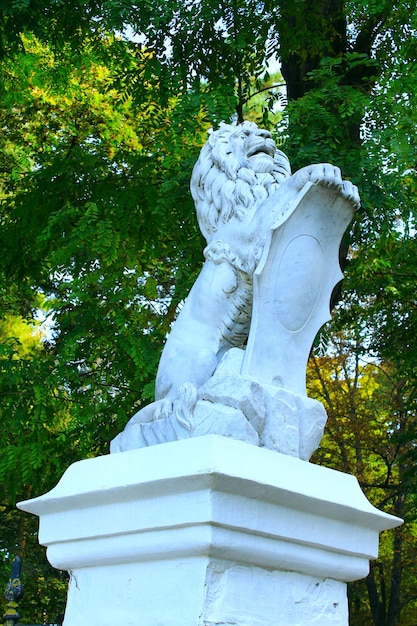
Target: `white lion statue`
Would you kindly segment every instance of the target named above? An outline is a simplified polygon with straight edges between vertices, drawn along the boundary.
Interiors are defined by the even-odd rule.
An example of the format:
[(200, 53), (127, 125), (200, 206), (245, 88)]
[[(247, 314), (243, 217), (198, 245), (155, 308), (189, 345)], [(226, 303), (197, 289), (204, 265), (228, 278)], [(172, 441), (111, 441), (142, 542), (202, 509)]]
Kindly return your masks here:
[(194, 406), (198, 399), (198, 391), (214, 373), (223, 355), (231, 348), (244, 346), (247, 339), (251, 320), (253, 275), (260, 258), (268, 231), (283, 214), (307, 181), (336, 188), (353, 204), (360, 202), (356, 188), (350, 183), (342, 180), (339, 168), (327, 164), (313, 165), (302, 169), (292, 176), (288, 159), (276, 146), (269, 132), (250, 122), (244, 122), (238, 126), (221, 124), (219, 130), (212, 132), (194, 168), (191, 181), (191, 192), (196, 205), (198, 223), (207, 243), (204, 253), (205, 261), (198, 277), (183, 305), (168, 337), (160, 360), (156, 381), (155, 402), (145, 407), (130, 420), (125, 431), (112, 442), (112, 452), (138, 447), (129, 437), (129, 432), (135, 425), (173, 416), (187, 429), (191, 423)]

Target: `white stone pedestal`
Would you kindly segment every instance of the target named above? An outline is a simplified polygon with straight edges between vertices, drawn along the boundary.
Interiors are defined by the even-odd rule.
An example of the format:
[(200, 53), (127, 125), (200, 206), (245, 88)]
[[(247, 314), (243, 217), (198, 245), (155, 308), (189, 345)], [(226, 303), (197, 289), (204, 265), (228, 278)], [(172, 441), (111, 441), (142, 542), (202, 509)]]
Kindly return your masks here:
[(380, 512), (370, 505), (354, 477), (232, 439), (211, 435), (82, 461), (71, 466), (56, 487), (46, 495), (20, 504), (20, 508), (40, 516), (40, 542), (48, 547), (47, 554), (52, 566), (70, 571), (71, 577), (64, 626), (215, 626), (348, 626), (346, 582), (367, 576), (370, 559), (377, 557), (379, 531), (400, 525), (401, 520)]

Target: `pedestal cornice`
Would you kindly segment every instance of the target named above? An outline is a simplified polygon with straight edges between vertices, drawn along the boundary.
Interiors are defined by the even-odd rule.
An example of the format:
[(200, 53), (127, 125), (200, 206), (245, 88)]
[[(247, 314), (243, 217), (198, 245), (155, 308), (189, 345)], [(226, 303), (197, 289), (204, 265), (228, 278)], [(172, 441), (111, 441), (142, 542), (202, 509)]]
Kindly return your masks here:
[(220, 436), (207, 436), (81, 461), (71, 466), (54, 489), (39, 498), (21, 503), (18, 507), (40, 517), (40, 542), (48, 547), (48, 559), (55, 567), (71, 570), (84, 567), (204, 555), (238, 562), (246, 565), (292, 571), (346, 582), (366, 576), (370, 559), (377, 557), (379, 532), (399, 525), (401, 521), (374, 508), (367, 500), (354, 477), (271, 451)]

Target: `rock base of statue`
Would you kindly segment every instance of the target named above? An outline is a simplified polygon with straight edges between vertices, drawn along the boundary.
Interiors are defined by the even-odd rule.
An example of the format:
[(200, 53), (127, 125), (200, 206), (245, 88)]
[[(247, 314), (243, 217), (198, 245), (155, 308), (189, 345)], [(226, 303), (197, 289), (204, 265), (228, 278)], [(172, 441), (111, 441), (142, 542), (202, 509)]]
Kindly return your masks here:
[(348, 626), (346, 582), (367, 576), (370, 559), (377, 557), (379, 531), (400, 525), (401, 521), (372, 507), (361, 491), (355, 478), (305, 461), (228, 438), (210, 435), (82, 461), (71, 466), (54, 489), (46, 495), (20, 504), (20, 509), (40, 516), (40, 542), (46, 546), (48, 558), (54, 567), (71, 572), (64, 626), (108, 626), (117, 623), (133, 626), (210, 626), (216, 624), (246, 626)]
[(122, 452), (168, 442), (214, 434), (232, 438), (308, 461), (318, 447), (326, 424), (327, 415), (323, 405), (316, 400), (273, 385), (262, 383), (244, 376), (240, 373), (245, 353), (243, 349), (233, 348), (227, 352), (213, 375), (198, 391), (198, 399), (187, 420), (180, 419), (174, 410), (165, 416), (144, 423), (141, 411), (129, 421), (123, 432), (118, 435), (111, 443), (111, 452)]

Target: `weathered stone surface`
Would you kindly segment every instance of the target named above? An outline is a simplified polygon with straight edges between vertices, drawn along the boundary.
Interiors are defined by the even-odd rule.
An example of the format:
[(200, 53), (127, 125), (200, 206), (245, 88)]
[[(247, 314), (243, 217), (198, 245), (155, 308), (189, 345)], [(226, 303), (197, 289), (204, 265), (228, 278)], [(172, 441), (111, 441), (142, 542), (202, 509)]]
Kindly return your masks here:
[(210, 434), (215, 434), (224, 436), (247, 442), (255, 445), (259, 445), (259, 438), (258, 434), (244, 414), (238, 407), (228, 406), (224, 404), (215, 404), (203, 400), (197, 402), (194, 414), (194, 418), (191, 436), (200, 436)]
[(306, 397), (299, 396), (295, 398), (299, 415), (300, 439), (299, 457), (304, 460), (309, 460), (314, 451), (318, 449), (324, 430), (327, 419), (327, 414), (322, 404), (316, 400)]
[[(219, 411), (219, 406), (223, 405), (237, 409), (243, 414), (258, 434), (263, 432), (266, 414), (265, 397), (264, 391), (258, 383), (234, 374), (224, 375), (219, 374), (212, 377), (200, 390), (199, 394), (202, 399), (216, 404), (216, 410)], [(201, 403), (197, 402), (197, 406)]]
[[(268, 385), (264, 385), (232, 372), (221, 363), (218, 369), (213, 376), (199, 391), (200, 398), (210, 401), (220, 417), (222, 406), (233, 407), (240, 410), (259, 436), (258, 445), (286, 454), (308, 460), (319, 445), (323, 432), (327, 417), (325, 410), (321, 403), (309, 398), (295, 394), (289, 391)], [(233, 436), (240, 431), (231, 429), (229, 436)], [(236, 438), (243, 439), (241, 431)], [(201, 401), (198, 401), (196, 407), (201, 407)]]
[(204, 626), (258, 626), (308, 626), (316, 624), (318, 626), (345, 626), (348, 622), (348, 612), (346, 586), (339, 581), (328, 579), (321, 579), (292, 572), (270, 571), (259, 568), (252, 568), (241, 565), (232, 565), (227, 562), (218, 561), (209, 565), (207, 576), (207, 586), (208, 590), (203, 622)]

